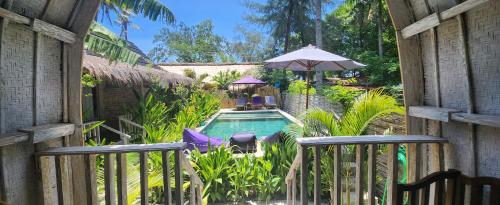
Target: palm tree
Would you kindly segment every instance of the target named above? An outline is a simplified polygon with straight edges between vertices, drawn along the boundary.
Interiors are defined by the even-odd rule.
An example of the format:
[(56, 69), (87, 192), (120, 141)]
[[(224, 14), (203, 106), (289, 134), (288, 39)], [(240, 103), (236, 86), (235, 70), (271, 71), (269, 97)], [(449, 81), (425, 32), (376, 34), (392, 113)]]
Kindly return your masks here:
[(166, 23), (171, 24), (175, 22), (175, 17), (168, 7), (167, 7), (158, 0), (103, 0), (101, 4), (101, 10), (102, 18), (106, 17), (111, 22), (110, 14), (115, 13), (118, 17), (118, 21), (122, 29), (121, 35), (123, 39), (119, 37), (111, 31), (103, 26), (95, 22), (93, 23), (85, 40), (85, 48), (90, 50), (113, 61), (118, 60), (136, 65), (141, 55), (129, 49), (127, 39), (128, 27), (133, 25), (128, 16), (135, 14), (141, 14), (146, 18), (153, 21), (160, 19)]
[[(371, 123), (379, 118), (392, 113), (404, 113), (403, 108), (399, 106), (396, 99), (382, 93), (382, 89), (376, 89), (365, 93), (358, 97), (344, 115), (339, 119), (336, 118), (334, 113), (327, 112), (320, 109), (312, 109), (307, 112), (304, 119), (304, 126), (302, 127), (295, 125), (290, 126), (287, 133), (295, 137), (337, 136), (358, 136), (364, 134)], [(331, 147), (322, 153), (322, 168), (329, 185), (330, 193), (333, 193), (333, 177), (330, 170), (333, 170), (333, 150)], [(344, 146), (343, 153), (350, 159), (343, 159), (344, 162), (351, 160), (349, 156), (353, 156), (355, 150), (354, 146)], [(352, 174), (350, 169), (344, 169), (343, 174), (347, 182)], [(330, 200), (333, 202), (333, 195)], [(346, 183), (349, 189), (349, 183)]]
[(128, 10), (135, 14), (142, 14), (146, 18), (153, 21), (160, 19), (165, 22), (170, 24), (175, 22), (174, 14), (170, 10), (170, 9), (163, 4), (158, 0), (103, 0), (101, 4), (102, 14), (108, 18), (110, 18), (110, 13), (114, 13), (118, 15), (124, 10)]
[(133, 23), (130, 19), (131, 16), (135, 16), (134, 15), (130, 10), (122, 10), (118, 17), (117, 18), (114, 22), (116, 25), (120, 26), (120, 37), (127, 41), (128, 41), (128, 30), (130, 27), (136, 30), (140, 29), (139, 25)]

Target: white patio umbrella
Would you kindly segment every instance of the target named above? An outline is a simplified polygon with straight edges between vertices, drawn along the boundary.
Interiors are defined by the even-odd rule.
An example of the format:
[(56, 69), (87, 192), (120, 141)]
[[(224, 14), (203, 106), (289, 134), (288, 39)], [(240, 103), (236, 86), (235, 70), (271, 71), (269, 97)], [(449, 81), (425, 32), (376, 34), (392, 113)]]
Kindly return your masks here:
[(313, 45), (309, 45), (309, 46), (265, 61), (265, 67), (269, 68), (278, 69), (284, 69), (296, 71), (306, 71), (307, 75), (306, 102), (306, 109), (308, 109), (309, 102), (309, 98), (310, 80), (311, 71), (340, 71), (357, 68), (364, 67), (365, 65), (352, 60), (320, 49)]

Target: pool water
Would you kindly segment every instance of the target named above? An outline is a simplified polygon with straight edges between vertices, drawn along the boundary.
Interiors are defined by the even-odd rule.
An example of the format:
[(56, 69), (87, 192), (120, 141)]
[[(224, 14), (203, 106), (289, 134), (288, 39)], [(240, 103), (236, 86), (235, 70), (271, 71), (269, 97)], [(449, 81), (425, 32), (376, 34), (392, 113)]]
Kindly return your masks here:
[(218, 138), (224, 139), (225, 141), (229, 141), (229, 138), (234, 134), (238, 133), (251, 132), (256, 134), (257, 139), (260, 139), (266, 136), (270, 136), (276, 133), (276, 132), (284, 130), (288, 124), (293, 123), (278, 112), (263, 112), (261, 113), (222, 113), (202, 130), (202, 133), (208, 136)]

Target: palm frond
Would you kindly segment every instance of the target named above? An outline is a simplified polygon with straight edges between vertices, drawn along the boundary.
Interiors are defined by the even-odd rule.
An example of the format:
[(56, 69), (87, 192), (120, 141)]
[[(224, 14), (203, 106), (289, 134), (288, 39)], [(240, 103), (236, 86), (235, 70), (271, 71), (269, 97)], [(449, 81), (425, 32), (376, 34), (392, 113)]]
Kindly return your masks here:
[(137, 14), (142, 14), (146, 18), (150, 20), (155, 21), (159, 19), (167, 23), (174, 23), (175, 19), (174, 15), (169, 8), (158, 0), (106, 0), (104, 4), (110, 4), (115, 5), (122, 10), (130, 10)]
[(306, 123), (306, 126), (309, 126), (310, 131), (312, 129), (320, 135), (338, 135), (340, 130), (339, 131), (339, 126), (334, 113), (327, 112), (320, 109), (311, 109), (311, 110), (307, 112), (305, 119)]
[(340, 126), (341, 133), (344, 135), (355, 136), (363, 134), (370, 123), (376, 119), (382, 116), (392, 113), (398, 113), (402, 114), (404, 112), (402, 107), (398, 105), (396, 99), (390, 96), (382, 94), (382, 89), (376, 89), (363, 94), (356, 99), (352, 107), (345, 114), (341, 121)]
[(131, 64), (136, 65), (141, 55), (133, 51), (128, 48), (128, 42), (122, 39), (105, 27), (95, 22), (91, 26), (89, 32), (86, 37), (84, 47), (89, 50), (95, 53), (103, 56), (107, 58), (112, 62), (117, 60)]

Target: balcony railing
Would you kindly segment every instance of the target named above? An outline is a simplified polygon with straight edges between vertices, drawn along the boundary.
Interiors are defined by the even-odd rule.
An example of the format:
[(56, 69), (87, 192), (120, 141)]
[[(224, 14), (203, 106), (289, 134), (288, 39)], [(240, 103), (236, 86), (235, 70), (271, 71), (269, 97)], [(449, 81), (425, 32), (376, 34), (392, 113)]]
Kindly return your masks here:
[(86, 132), (83, 137), (84, 137), (85, 141), (89, 140), (90, 139), (94, 140), (97, 144), (100, 144), (102, 139), (101, 132), (105, 130), (115, 134), (119, 136), (121, 140), (116, 143), (119, 144), (127, 144), (131, 137), (130, 135), (125, 133), (120, 130), (117, 130), (104, 124), (104, 123), (97, 121), (91, 121), (93, 122), (88, 122), (83, 124), (83, 128), (87, 131)]
[[(50, 199), (50, 195), (55, 193), (50, 193), (44, 188), (44, 198), (45, 204), (65, 204), (71, 199), (71, 187), (70, 183), (71, 179), (67, 173), (70, 171), (80, 171), (85, 172), (86, 194), (87, 204), (98, 204), (99, 201), (97, 192), (96, 165), (96, 158), (99, 154), (104, 156), (104, 178), (105, 204), (127, 204), (127, 184), (126, 153), (135, 153), (139, 154), (140, 168), (140, 198), (141, 204), (148, 204), (148, 153), (155, 152), (160, 152), (162, 157), (162, 170), (164, 190), (163, 200), (165, 204), (172, 204), (172, 200), (178, 205), (184, 205), (183, 180), (182, 171), (185, 170), (190, 177), (190, 198), (188, 199), (191, 205), (201, 205), (203, 184), (188, 161), (183, 154), (186, 144), (184, 143), (166, 143), (161, 144), (147, 144), (119, 145), (84, 147), (62, 147), (52, 148), (36, 153), (42, 165), (41, 172), (43, 184), (50, 180), (46, 179), (55, 173), (56, 183), (56, 199)], [(83, 156), (85, 166), (84, 170), (76, 170), (67, 167), (67, 156), (76, 156), (74, 155)], [(174, 197), (172, 197), (170, 184), (171, 168), (169, 157), (172, 152), (174, 157), (173, 165), (175, 186)], [(115, 156), (116, 158), (116, 171), (114, 167)]]
[[(448, 142), (446, 139), (437, 137), (418, 135), (409, 135), (407, 136), (356, 136), (334, 137), (298, 138), (297, 141), (298, 151), (286, 178), (287, 190), (287, 204), (297, 204), (297, 172), (300, 171), (300, 204), (304, 205), (308, 205), (308, 188), (307, 180), (309, 172), (308, 167), (309, 160), (307, 152), (310, 147), (313, 151), (313, 160), (314, 179), (313, 200), (315, 205), (319, 205), (321, 201), (321, 148), (328, 148), (333, 154), (333, 203), (331, 203), (336, 205), (348, 204), (342, 196), (342, 184), (341, 169), (346, 164), (342, 162), (342, 146), (354, 145), (356, 150), (355, 157), (355, 204), (365, 204), (364, 191), (366, 185), (367, 195), (367, 204), (371, 205), (375, 205), (376, 166), (377, 154), (376, 156), (377, 145), (387, 145), (388, 149), (387, 166), (387, 176), (388, 180), (387, 197), (387, 204), (396, 204), (398, 172), (398, 152), (399, 144), (417, 145), (419, 147), (423, 144), (428, 144), (441, 145)], [(422, 161), (416, 159), (408, 171), (412, 173), (417, 173)], [(367, 173), (364, 171), (364, 163), (367, 163)], [(364, 179), (366, 174), (368, 179), (366, 184)], [(345, 190), (349, 195), (351, 190)], [(416, 152), (411, 154), (418, 157)], [(363, 159), (367, 155), (368, 159)]]

